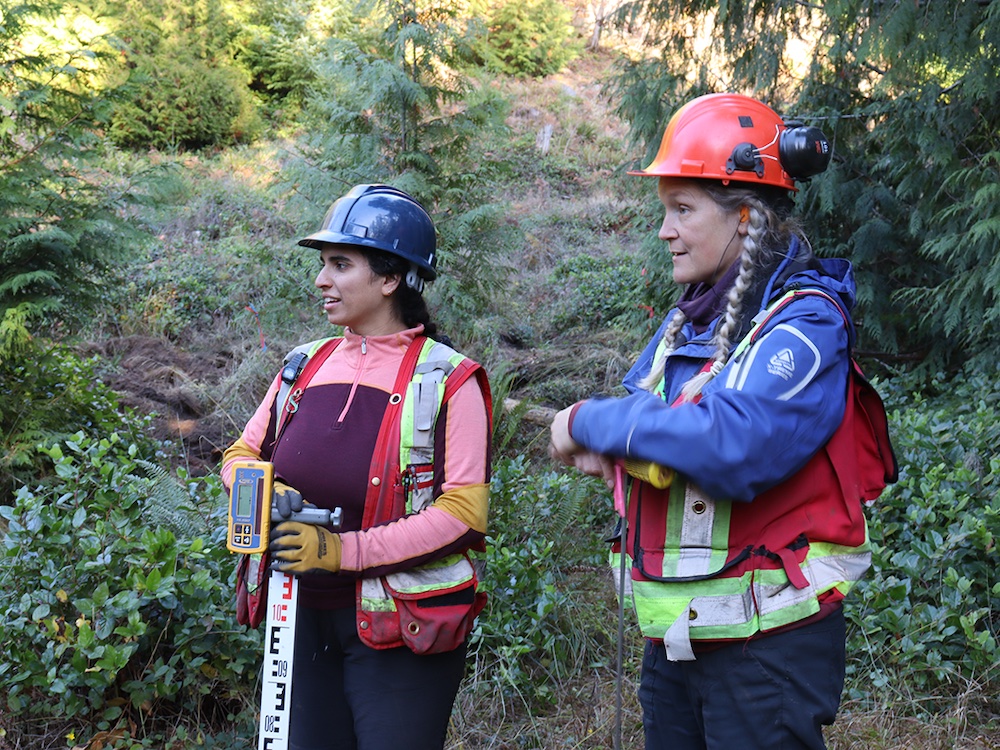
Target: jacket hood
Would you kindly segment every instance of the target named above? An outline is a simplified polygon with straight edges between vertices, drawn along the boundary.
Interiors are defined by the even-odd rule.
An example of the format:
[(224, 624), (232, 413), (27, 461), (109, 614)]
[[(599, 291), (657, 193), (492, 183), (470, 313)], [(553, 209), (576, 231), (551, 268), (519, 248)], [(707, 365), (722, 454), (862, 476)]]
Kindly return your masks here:
[(856, 286), (852, 265), (848, 260), (840, 258), (820, 259), (812, 255), (797, 238), (793, 238), (788, 254), (783, 258), (769, 280), (761, 301), (760, 309), (764, 309), (779, 296), (786, 291), (796, 288), (817, 288), (825, 291), (839, 299), (844, 311), (849, 315), (856, 303)]

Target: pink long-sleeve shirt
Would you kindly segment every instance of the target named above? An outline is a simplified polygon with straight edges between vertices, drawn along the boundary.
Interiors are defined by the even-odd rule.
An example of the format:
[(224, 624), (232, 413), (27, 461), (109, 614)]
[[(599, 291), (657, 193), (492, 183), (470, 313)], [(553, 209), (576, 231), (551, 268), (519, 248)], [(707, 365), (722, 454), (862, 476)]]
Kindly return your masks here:
[(304, 575), (300, 585), (300, 600), (304, 605), (325, 609), (355, 606), (355, 578), (374, 576), (405, 569), (481, 543), (484, 538), (490, 459), (489, 417), (484, 395), (477, 379), (471, 376), (442, 407), (436, 426), (435, 451), (435, 497), (449, 493), (460, 500), (444, 508), (435, 503), (421, 511), (372, 528), (361, 528), (371, 461), (380, 424), (407, 347), (422, 330), (422, 326), (386, 336), (361, 337), (348, 330), (339, 346), (323, 363), (306, 386), (294, 415), (289, 419), (274, 447), (275, 401), (281, 379), (277, 376), (238, 440), (226, 453), (221, 475), (227, 487), (232, 480), (234, 460), (267, 458), (275, 465), (275, 477), (301, 492), (305, 500), (321, 508), (342, 507), (343, 519), (340, 531), (342, 546), (341, 574)]

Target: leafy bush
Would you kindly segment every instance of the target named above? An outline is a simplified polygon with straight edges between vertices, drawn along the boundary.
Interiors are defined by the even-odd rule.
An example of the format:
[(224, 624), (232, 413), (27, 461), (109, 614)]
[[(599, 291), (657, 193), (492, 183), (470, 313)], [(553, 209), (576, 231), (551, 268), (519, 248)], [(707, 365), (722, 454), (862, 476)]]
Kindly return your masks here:
[[(81, 430), (92, 436), (109, 434), (123, 428), (117, 396), (99, 380), (98, 373), (102, 363), (98, 357), (84, 358), (67, 348), (51, 345), (47, 350), (37, 347), (16, 360), (0, 361), (0, 381), (3, 385), (0, 401), (0, 433), (3, 437), (3, 448), (0, 452), (0, 469), (6, 478), (0, 488), (0, 505), (8, 502), (17, 484), (35, 481), (46, 473), (48, 461), (39, 450), (39, 444), (49, 445)], [(124, 423), (133, 426), (132, 441), (139, 441), (146, 420), (129, 414)], [(144, 446), (151, 451), (151, 441)]]
[(116, 107), (108, 134), (117, 145), (130, 148), (189, 149), (251, 141), (262, 131), (263, 125), (258, 115), (244, 75), (230, 66), (213, 64), (176, 50), (152, 56), (139, 58), (136, 65), (134, 96)]
[(591, 661), (589, 639), (602, 628), (581, 628), (589, 607), (573, 597), (566, 579), (567, 568), (578, 564), (603, 569), (604, 547), (599, 541), (602, 525), (612, 517), (608, 493), (599, 482), (556, 472), (533, 473), (524, 456), (499, 460), (495, 466), (491, 494), (491, 533), (488, 538), (484, 584), (490, 598), (472, 637), (472, 649), (481, 669), (502, 692), (545, 702), (552, 697), (555, 685), (565, 680)]
[(905, 400), (898, 393), (892, 397), (902, 403), (891, 414), (891, 431), (901, 470), (899, 482), (888, 489), (869, 512), (874, 565), (872, 574), (858, 586), (858, 594), (848, 598), (847, 611), (854, 626), (850, 651), (865, 654), (861, 663), (851, 668), (859, 684), (853, 690), (856, 698), (872, 689), (910, 688), (924, 695), (958, 684), (995, 680), (1000, 652), (1000, 583), (995, 562), (997, 539), (1000, 533), (1000, 425), (995, 418), (1000, 401), (1000, 373), (963, 375), (948, 383), (931, 384), (932, 399), (916, 393)]
[(572, 13), (560, 0), (509, 0), (494, 7), (489, 17), (487, 36), (477, 47), (487, 67), (507, 75), (541, 77), (557, 72), (580, 55), (583, 47), (571, 23)]
[(0, 626), (0, 687), (10, 716), (23, 718), (56, 716), (72, 718), (92, 732), (139, 725), (148, 736), (162, 728), (136, 719), (177, 715), (207, 723), (233, 721), (244, 700), (240, 688), (253, 686), (261, 648), (260, 632), (234, 628), (232, 560), (224, 545), (222, 486), (217, 478), (192, 479), (180, 471), (176, 481), (154, 464), (141, 460), (137, 447), (112, 434), (101, 441), (79, 434), (46, 450), (59, 480), (46, 487), (19, 489), (13, 506), (0, 507), (0, 516), (7, 527), (0, 552), (0, 607), (6, 614)]
[(559, 263), (552, 273), (553, 286), (567, 290), (561, 297), (561, 304), (557, 304), (553, 324), (558, 331), (582, 325), (586, 327), (617, 325), (625, 330), (631, 329), (648, 316), (640, 307), (642, 289), (641, 280), (642, 270), (636, 260), (623, 252), (609, 258), (581, 255), (572, 256)]

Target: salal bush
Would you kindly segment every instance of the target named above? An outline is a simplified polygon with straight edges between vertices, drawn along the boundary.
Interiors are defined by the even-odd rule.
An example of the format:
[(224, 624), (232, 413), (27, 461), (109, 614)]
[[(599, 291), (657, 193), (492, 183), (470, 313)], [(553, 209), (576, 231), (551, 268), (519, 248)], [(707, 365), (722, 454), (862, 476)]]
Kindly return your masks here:
[(224, 493), (217, 477), (193, 478), (181, 470), (176, 478), (141, 456), (138, 448), (113, 434), (99, 440), (80, 433), (44, 450), (54, 465), (54, 478), (39, 487), (21, 486), (12, 505), (0, 507), (0, 610), (6, 614), (0, 624), (0, 710), (17, 720), (56, 716), (77, 720), (78, 735), (124, 726), (154, 732), (153, 716), (196, 717), (202, 722), (230, 721), (256, 685), (262, 634), (237, 626), (233, 612), (233, 559), (224, 546)]
[(873, 552), (873, 571), (848, 600), (847, 611), (854, 627), (849, 650), (853, 663), (851, 670), (860, 682), (856, 694), (875, 688), (909, 689), (925, 694), (956, 685), (966, 687), (996, 678), (1000, 652), (1000, 583), (996, 545), (1000, 530), (1000, 424), (996, 418), (1000, 399), (1000, 372), (971, 372), (944, 382), (934, 382), (917, 393), (889, 392), (891, 432), (900, 466), (900, 481), (889, 488), (868, 512)]

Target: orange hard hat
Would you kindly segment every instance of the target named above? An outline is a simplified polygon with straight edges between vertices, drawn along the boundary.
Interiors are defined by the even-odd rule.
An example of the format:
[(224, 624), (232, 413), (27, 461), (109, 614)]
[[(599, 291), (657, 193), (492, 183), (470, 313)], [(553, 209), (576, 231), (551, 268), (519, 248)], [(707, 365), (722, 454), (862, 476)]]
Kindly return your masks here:
[(773, 109), (759, 101), (742, 95), (725, 93), (705, 95), (692, 100), (677, 110), (668, 123), (655, 159), (643, 169), (628, 172), (632, 175), (712, 179), (728, 184), (733, 182), (797, 190), (793, 180), (809, 177), (825, 170), (832, 156), (829, 142), (818, 128), (785, 122)]

